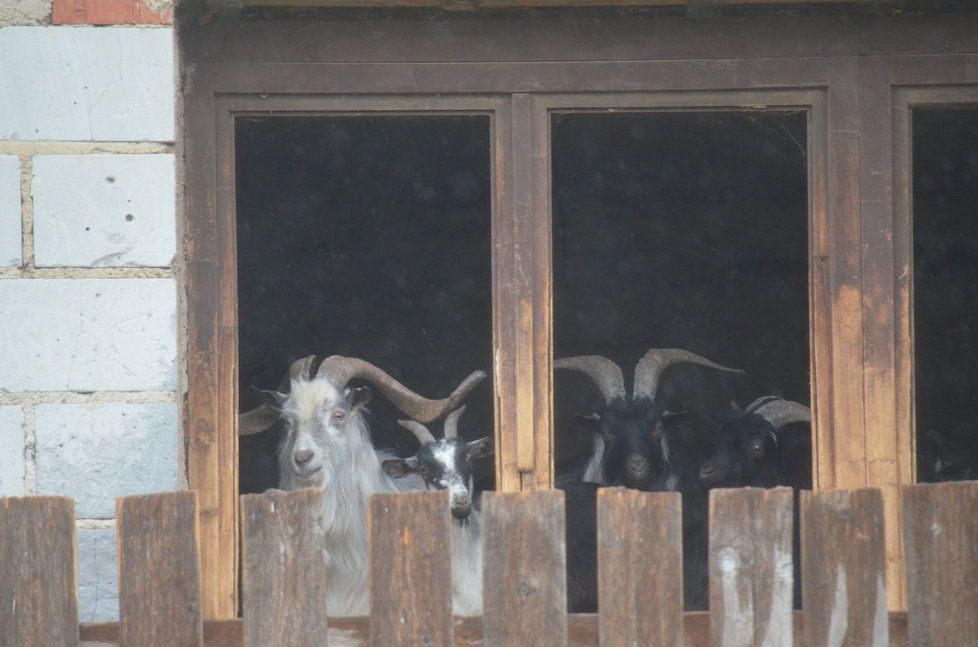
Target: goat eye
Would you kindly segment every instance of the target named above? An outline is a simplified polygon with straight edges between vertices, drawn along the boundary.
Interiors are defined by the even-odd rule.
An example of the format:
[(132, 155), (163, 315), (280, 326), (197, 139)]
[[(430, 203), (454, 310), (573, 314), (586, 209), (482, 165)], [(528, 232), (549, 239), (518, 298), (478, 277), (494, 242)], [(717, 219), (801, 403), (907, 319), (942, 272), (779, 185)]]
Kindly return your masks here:
[(340, 410), (332, 412), (332, 420), (335, 422), (344, 422), (346, 415), (344, 411), (338, 411)]

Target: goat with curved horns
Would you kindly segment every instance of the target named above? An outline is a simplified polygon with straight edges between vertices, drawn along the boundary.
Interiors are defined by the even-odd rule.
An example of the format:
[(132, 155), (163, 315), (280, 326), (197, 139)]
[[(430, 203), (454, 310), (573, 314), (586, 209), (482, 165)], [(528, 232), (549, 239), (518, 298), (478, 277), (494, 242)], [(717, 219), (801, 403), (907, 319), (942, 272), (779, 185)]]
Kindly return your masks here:
[(573, 370), (587, 375), (596, 385), (604, 400), (604, 409), (595, 421), (600, 427), (600, 433), (595, 436), (594, 452), (585, 469), (584, 480), (605, 485), (619, 485), (642, 490), (674, 490), (677, 476), (669, 471), (669, 446), (664, 427), (678, 414), (665, 410), (656, 401), (660, 378), (669, 367), (681, 363), (688, 363), (730, 373), (744, 373), (740, 370), (726, 367), (683, 349), (649, 349), (636, 365), (632, 397), (628, 399), (621, 368), (611, 360), (600, 356), (582, 356), (559, 359), (554, 364), (555, 369)]
[(811, 489), (811, 430), (805, 429), (796, 434), (784, 434), (781, 429), (795, 423), (811, 423), (810, 409), (802, 404), (773, 396), (766, 396), (753, 401), (741, 415), (725, 423), (719, 431), (716, 452), (700, 467), (699, 480), (708, 487), (741, 487), (745, 486), (769, 488), (781, 485), (804, 489)]
[(402, 459), (387, 459), (382, 464), (383, 470), (392, 478), (401, 478), (409, 474), (420, 474), (428, 489), (448, 489), (450, 496), (450, 508), (454, 521), (452, 525), (452, 544), (453, 610), (455, 614), (476, 615), (482, 614), (482, 548), (481, 513), (473, 503), (473, 491), (472, 462), (492, 454), (491, 438), (487, 436), (474, 441), (467, 442), (457, 437), (458, 420), (465, 410), (463, 406), (449, 414), (445, 421), (443, 439), (436, 439), (426, 426), (414, 420), (398, 420), (399, 424), (413, 433), (421, 445), (415, 456)]
[(413, 392), (381, 369), (361, 359), (332, 356), (323, 361), (315, 372), (316, 356), (310, 356), (294, 362), (277, 391), (264, 393), (268, 401), (239, 417), (239, 434), (259, 433), (284, 419), (285, 429), (279, 448), (280, 487), (287, 490), (309, 487), (323, 487), (322, 517), (326, 535), (325, 547), (329, 577), (326, 612), (333, 616), (369, 614), (367, 514), (369, 497), (376, 492), (389, 492), (421, 488), (420, 479), (393, 480), (382, 471), (381, 461), (393, 455), (373, 450), (363, 408), (372, 398), (371, 387), (348, 387), (351, 380), (362, 380), (371, 384), (402, 411), (413, 418), (429, 422), (452, 410), (485, 375), (482, 371), (473, 372), (447, 399), (431, 400)]

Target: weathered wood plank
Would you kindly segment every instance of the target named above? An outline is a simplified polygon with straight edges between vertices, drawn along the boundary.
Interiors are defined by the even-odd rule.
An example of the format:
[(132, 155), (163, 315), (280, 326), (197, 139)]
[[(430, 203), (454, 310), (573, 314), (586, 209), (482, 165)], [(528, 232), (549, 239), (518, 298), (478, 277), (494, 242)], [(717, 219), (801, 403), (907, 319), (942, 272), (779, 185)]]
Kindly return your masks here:
[(184, 139), (187, 162), (184, 233), (187, 323), (187, 392), (184, 415), (187, 438), (187, 467), (189, 486), (198, 494), (200, 542), (204, 613), (209, 618), (231, 618), (237, 614), (238, 537), (237, 446), (236, 426), (237, 406), (237, 310), (233, 199), (233, 150), (232, 115), (220, 113), (227, 100), (215, 100), (213, 79), (208, 66), (191, 66), (184, 82), (185, 135)]
[(710, 491), (709, 573), (710, 577), (710, 644), (716, 647), (761, 646), (774, 645), (792, 647), (792, 626), (793, 564), (792, 555), (793, 493), (790, 488), (759, 489), (753, 488), (719, 489)]
[(861, 188), (860, 179), (861, 155), (858, 58), (839, 60), (828, 93), (828, 245), (828, 274), (831, 303), (830, 322), (832, 425), (829, 430), (818, 430), (819, 435), (831, 434), (832, 454), (817, 457), (821, 467), (827, 459), (833, 462), (831, 479), (819, 479), (819, 487), (865, 487), (867, 477), (863, 350), (863, 325), (861, 231), (860, 210)]
[(978, 482), (905, 486), (902, 491), (908, 598), (909, 643), (917, 647), (978, 647), (978, 524)]
[(889, 645), (885, 577), (884, 513), (882, 495), (878, 489), (862, 489), (853, 491), (801, 492), (802, 572), (805, 642), (806, 647), (883, 647)]
[(531, 644), (561, 647), (567, 643), (565, 548), (565, 508), (563, 491), (557, 490), (514, 493), (485, 493), (484, 498), (484, 639), (487, 647), (520, 647)]
[(550, 260), (551, 234), (548, 173), (544, 151), (548, 148), (546, 112), (538, 107), (530, 93), (515, 93), (505, 115), (497, 115), (496, 184), (496, 211), (493, 222), (494, 242), (494, 335), (496, 352), (497, 452), (502, 460), (497, 490), (508, 491), (551, 487), (553, 474), (551, 405), (551, 281)]
[(176, 492), (154, 495), (117, 498), (116, 507), (119, 575), (120, 644), (124, 647), (201, 647), (203, 638), (197, 524), (196, 494), (192, 492)]
[(370, 642), (373, 647), (450, 646), (455, 643), (452, 622), (451, 530), (447, 490), (433, 492), (418, 492), (372, 495), (370, 503), (370, 599), (371, 603)]
[(0, 499), (0, 647), (20, 647), (26, 645), (41, 645), (55, 647), (78, 645), (79, 638), (75, 570), (76, 565), (74, 500), (62, 497), (19, 497)]
[(897, 247), (901, 239), (896, 230), (898, 223), (893, 210), (893, 126), (888, 61), (875, 58), (860, 59), (861, 165), (861, 223), (863, 280), (864, 374), (867, 484), (882, 488), (887, 534), (887, 583), (891, 608), (905, 608), (902, 566), (902, 546), (898, 484), (911, 481), (913, 442), (909, 420), (909, 399), (900, 397), (899, 381), (909, 384), (909, 346), (901, 346), (901, 322), (898, 318), (901, 299), (909, 295), (909, 272), (898, 269), (909, 265), (910, 252), (908, 239), (903, 239), (905, 247)]
[(326, 599), (327, 579), (325, 540), (322, 517), (321, 489), (310, 488), (292, 492), (270, 491), (260, 495), (242, 496), (243, 567), (242, 572), (242, 610), (245, 644), (250, 646), (277, 647), (310, 647), (324, 644), (327, 633)]
[(598, 491), (598, 555), (599, 625), (600, 643), (603, 647), (641, 645), (670, 647), (683, 644), (682, 513), (679, 493), (648, 493), (622, 488), (605, 488)]
[[(243, 622), (239, 619), (232, 620), (204, 620), (203, 625), (203, 638), (205, 647), (241, 647), (245, 644), (243, 640)], [(82, 647), (100, 647), (119, 644), (119, 622), (101, 622), (99, 623), (84, 623), (80, 625), (80, 635)], [(366, 623), (364, 623), (364, 633), (366, 633)]]
[[(361, 647), (369, 644), (369, 619), (364, 617), (336, 618), (330, 620), (329, 643), (346, 647)], [(243, 626), (241, 620), (208, 621), (204, 620), (204, 647), (243, 647)], [(570, 614), (568, 618), (568, 647), (597, 647), (599, 617), (594, 614)], [(91, 623), (80, 626), (82, 647), (106, 647), (118, 644), (118, 623)], [(483, 647), (482, 619), (478, 617), (456, 617), (454, 623), (456, 647)], [(708, 614), (704, 612), (690, 612), (683, 614), (687, 647), (706, 647), (708, 643)], [(907, 619), (905, 613), (890, 613), (889, 620), (891, 647), (907, 647)], [(794, 626), (795, 644), (803, 644), (803, 625), (801, 612), (796, 610)]]

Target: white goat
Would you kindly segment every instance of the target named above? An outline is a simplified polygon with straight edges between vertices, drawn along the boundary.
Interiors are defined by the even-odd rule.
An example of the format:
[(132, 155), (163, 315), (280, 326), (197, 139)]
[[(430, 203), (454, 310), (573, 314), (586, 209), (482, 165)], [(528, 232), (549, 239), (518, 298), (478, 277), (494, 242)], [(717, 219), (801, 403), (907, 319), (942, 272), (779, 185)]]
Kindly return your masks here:
[(294, 363), (278, 391), (264, 393), (270, 401), (240, 417), (240, 434), (261, 432), (282, 419), (285, 423), (285, 431), (279, 449), (280, 487), (287, 490), (309, 487), (321, 487), (328, 574), (327, 613), (332, 616), (367, 615), (369, 611), (367, 514), (369, 498), (372, 493), (416, 489), (422, 486), (421, 479), (395, 480), (384, 474), (380, 463), (393, 455), (373, 450), (363, 408), (373, 396), (369, 387), (347, 387), (350, 380), (359, 379), (371, 383), (398, 408), (415, 418), (431, 422), (453, 408), (485, 375), (480, 370), (472, 374), (447, 399), (429, 400), (409, 390), (379, 368), (362, 360), (337, 356), (328, 357), (313, 376), (314, 355)]
[(457, 437), (457, 422), (464, 410), (464, 406), (449, 414), (444, 423), (444, 439), (436, 440), (427, 427), (413, 420), (402, 420), (398, 423), (413, 432), (422, 445), (415, 456), (406, 459), (392, 458), (384, 461), (382, 467), (387, 474), (398, 479), (408, 475), (421, 474), (427, 489), (448, 489), (450, 494), (449, 502), (452, 516), (452, 546), (453, 613), (463, 615), (481, 615), (483, 599), (483, 565), (482, 561), (483, 547), (480, 510), (473, 505), (472, 461), (490, 455), (492, 451), (490, 437), (468, 442)]

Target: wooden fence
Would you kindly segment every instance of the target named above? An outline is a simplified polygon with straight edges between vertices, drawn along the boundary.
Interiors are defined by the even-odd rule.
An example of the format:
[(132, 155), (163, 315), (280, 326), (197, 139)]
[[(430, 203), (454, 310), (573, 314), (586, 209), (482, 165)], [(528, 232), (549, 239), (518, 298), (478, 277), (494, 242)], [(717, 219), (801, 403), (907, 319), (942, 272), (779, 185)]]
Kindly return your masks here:
[(682, 613), (681, 506), (678, 494), (650, 494), (615, 488), (599, 492), (599, 615), (566, 615), (562, 492), (487, 493), (484, 500), (485, 596), (483, 617), (453, 618), (451, 611), (450, 522), (444, 492), (374, 496), (370, 506), (371, 618), (327, 618), (322, 604), (326, 585), (321, 529), (315, 518), (316, 490), (242, 497), (242, 620), (202, 621), (196, 499), (190, 491), (118, 499), (120, 623), (78, 624), (75, 588), (74, 506), (71, 499), (47, 497), (0, 498), (0, 647), (49, 647), (120, 644), (129, 647), (372, 645), (376, 647), (478, 645), (505, 647), (544, 645), (780, 647), (978, 646), (978, 483), (908, 486), (902, 493), (909, 613), (887, 614), (882, 499), (879, 490), (831, 491), (801, 495), (803, 612), (792, 611), (792, 491), (785, 489), (716, 490), (710, 498), (710, 613)]

